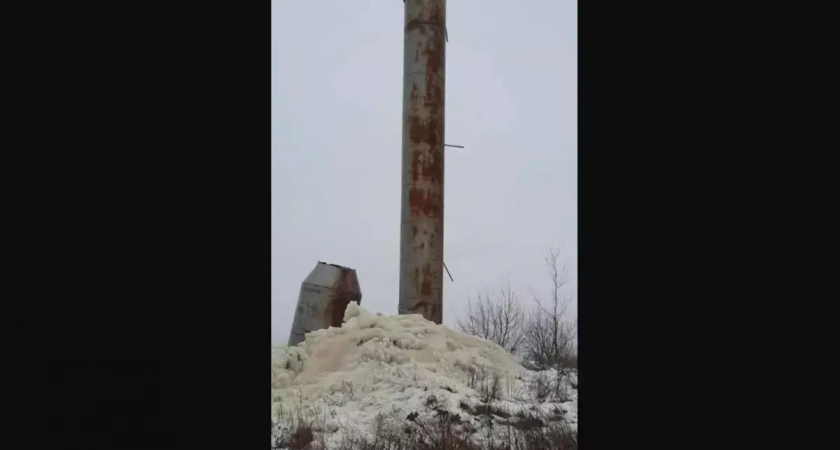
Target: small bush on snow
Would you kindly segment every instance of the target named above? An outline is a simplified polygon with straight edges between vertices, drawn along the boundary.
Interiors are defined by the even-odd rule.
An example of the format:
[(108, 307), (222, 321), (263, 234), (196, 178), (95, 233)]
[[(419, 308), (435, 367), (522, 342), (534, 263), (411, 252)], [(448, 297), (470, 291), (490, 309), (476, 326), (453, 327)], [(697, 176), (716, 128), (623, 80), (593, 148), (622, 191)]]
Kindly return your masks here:
[(502, 392), (502, 376), (495, 371), (480, 366), (478, 367), (472, 367), (468, 370), (467, 377), (467, 385), (478, 393), (481, 397), (482, 401), (486, 403), (500, 399)]

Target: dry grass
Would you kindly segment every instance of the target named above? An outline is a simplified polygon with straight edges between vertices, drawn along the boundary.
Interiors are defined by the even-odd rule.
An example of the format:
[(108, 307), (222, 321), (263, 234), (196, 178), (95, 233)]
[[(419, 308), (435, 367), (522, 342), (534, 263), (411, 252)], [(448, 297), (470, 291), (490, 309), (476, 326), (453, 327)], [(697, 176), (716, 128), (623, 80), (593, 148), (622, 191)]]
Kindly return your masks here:
[(323, 429), (322, 419), (299, 405), (289, 410), (280, 409), (276, 415), (276, 421), (272, 420), (271, 446), (272, 450), (278, 449), (301, 450), (327, 450), (323, 434), (317, 433), (315, 429)]
[(471, 367), (467, 374), (467, 386), (475, 390), (481, 397), (482, 401), (486, 403), (500, 399), (502, 392), (502, 375), (496, 372), (483, 367)]
[(500, 417), (488, 410), (485, 415), (476, 410), (470, 413), (478, 413), (477, 425), (463, 417), (445, 410), (433, 395), (427, 399), (425, 411), (411, 413), (407, 415), (379, 415), (372, 433), (366, 435), (356, 431), (345, 431), (332, 449), (339, 450), (549, 450), (577, 450), (577, 431), (563, 422), (540, 417), (538, 412), (517, 412), (518, 420), (510, 425), (505, 425), (494, 422)]

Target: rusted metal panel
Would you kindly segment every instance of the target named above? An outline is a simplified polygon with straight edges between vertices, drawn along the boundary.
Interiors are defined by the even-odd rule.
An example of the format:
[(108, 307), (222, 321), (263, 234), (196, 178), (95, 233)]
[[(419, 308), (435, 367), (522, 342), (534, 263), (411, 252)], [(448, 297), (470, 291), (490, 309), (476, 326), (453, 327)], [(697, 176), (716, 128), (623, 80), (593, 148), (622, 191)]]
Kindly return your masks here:
[(406, 0), (405, 6), (404, 75), (402, 149), (402, 189), (399, 314), (419, 314), (436, 323), (442, 323), (444, 200), (444, 127), (446, 19), (446, 0)]
[(302, 283), (288, 344), (295, 345), (303, 341), (306, 333), (331, 326), (340, 327), (346, 307), (352, 301), (361, 302), (362, 295), (355, 270), (337, 265), (319, 262)]

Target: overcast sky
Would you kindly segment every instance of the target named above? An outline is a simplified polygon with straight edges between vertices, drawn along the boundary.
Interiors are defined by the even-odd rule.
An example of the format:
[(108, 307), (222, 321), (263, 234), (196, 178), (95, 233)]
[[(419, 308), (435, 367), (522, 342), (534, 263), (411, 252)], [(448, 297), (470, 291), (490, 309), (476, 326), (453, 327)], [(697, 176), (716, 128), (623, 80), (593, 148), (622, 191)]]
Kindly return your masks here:
[[(271, 298), (272, 343), (286, 343), (301, 283), (319, 260), (356, 269), (363, 293), (362, 306), (374, 312), (397, 314), (398, 294), (401, 167), (401, 118), (404, 5), (400, 0), (309, 1), (299, 0), (272, 0), (272, 225)], [(558, 247), (572, 268), (570, 289), (576, 292), (577, 238), (577, 0), (450, 0), (447, 7), (446, 90), (446, 143), (467, 146), (463, 149), (447, 148), (445, 166), (445, 261), (455, 281), (444, 280), (444, 323), (451, 326), (470, 294), (507, 276), (527, 300), (529, 287), (542, 294), (548, 292), (549, 284), (543, 258), (549, 246)]]

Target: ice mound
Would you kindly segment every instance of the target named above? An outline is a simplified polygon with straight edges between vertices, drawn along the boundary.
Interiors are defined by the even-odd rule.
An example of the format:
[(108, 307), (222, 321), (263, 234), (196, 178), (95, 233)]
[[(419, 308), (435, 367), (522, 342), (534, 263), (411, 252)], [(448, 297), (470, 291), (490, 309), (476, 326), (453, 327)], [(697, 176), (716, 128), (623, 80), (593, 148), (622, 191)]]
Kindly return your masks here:
[[(533, 375), (501, 347), (487, 340), (462, 333), (426, 320), (420, 315), (383, 316), (372, 314), (352, 301), (345, 310), (344, 322), (340, 328), (333, 327), (308, 333), (304, 341), (294, 347), (273, 345), (271, 371), (272, 401), (272, 418), (294, 409), (305, 408), (312, 414), (319, 415), (329, 432), (345, 427), (365, 428), (371, 424), (377, 413), (389, 411), (411, 411), (420, 409), (431, 394), (448, 409), (457, 410), (471, 409), (483, 401), (478, 379), (495, 378), (500, 384), (499, 408), (507, 408), (513, 414), (525, 393), (524, 386)], [(576, 423), (576, 405), (564, 404), (563, 412)]]
[(337, 385), (353, 382), (363, 385), (367, 382), (373, 382), (389, 373), (409, 371), (423, 377), (426, 382), (442, 382), (440, 376), (464, 377), (471, 368), (481, 367), (502, 373), (517, 372), (524, 370), (504, 349), (489, 341), (458, 332), (426, 320), (420, 315), (381, 316), (371, 314), (355, 302), (351, 302), (345, 312), (343, 325), (339, 328), (332, 327), (307, 334), (305, 341), (295, 347), (277, 346), (272, 348), (272, 389), (285, 389), (294, 387), (306, 394), (319, 396)]

